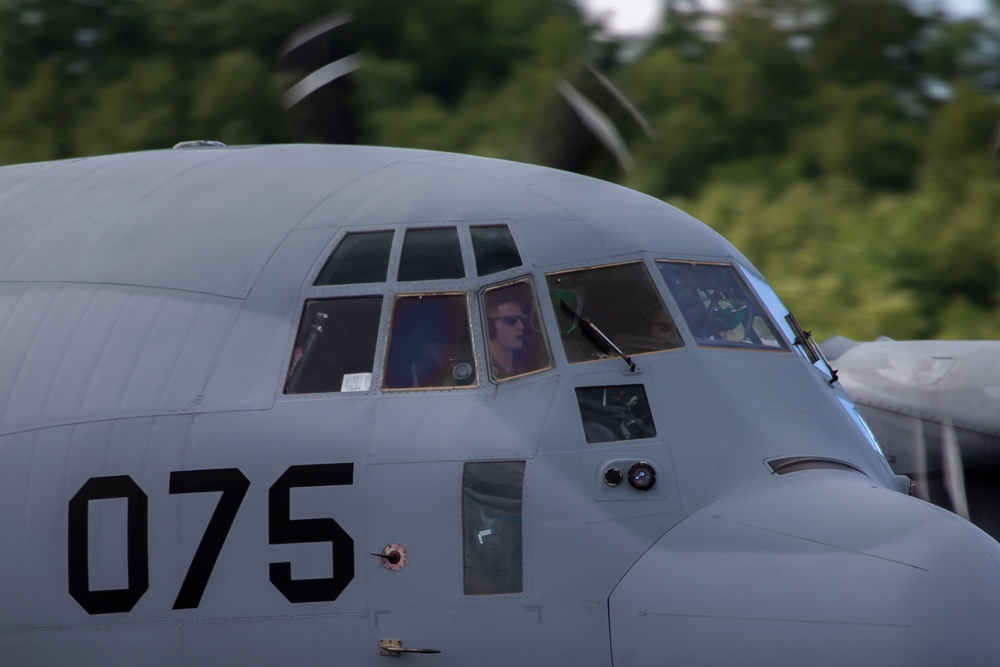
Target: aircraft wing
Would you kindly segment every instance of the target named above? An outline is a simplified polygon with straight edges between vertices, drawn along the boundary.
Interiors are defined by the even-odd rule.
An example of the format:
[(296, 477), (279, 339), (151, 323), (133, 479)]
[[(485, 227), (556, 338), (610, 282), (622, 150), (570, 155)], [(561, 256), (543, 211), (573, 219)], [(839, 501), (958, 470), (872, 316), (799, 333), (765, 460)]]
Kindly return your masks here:
[(833, 337), (822, 344), (824, 352), (838, 370), (843, 386), (857, 403), (898, 472), (912, 473), (919, 469), (921, 463), (915, 460), (919, 427), (923, 431), (926, 465), (931, 472), (942, 468), (943, 427), (954, 427), (965, 468), (1000, 464), (1000, 341), (939, 341), (927, 340), (897, 341), (886, 339), (857, 343), (842, 337)]

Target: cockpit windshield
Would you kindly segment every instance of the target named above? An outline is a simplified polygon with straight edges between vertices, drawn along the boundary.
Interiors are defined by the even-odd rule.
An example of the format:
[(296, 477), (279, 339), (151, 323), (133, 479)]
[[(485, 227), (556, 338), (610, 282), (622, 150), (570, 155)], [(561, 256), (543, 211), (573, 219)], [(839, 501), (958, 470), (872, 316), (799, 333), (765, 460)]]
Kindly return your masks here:
[(787, 349), (761, 306), (731, 264), (671, 261), (657, 260), (657, 266), (672, 295), (677, 302), (698, 345), (747, 349)]
[(683, 347), (683, 342), (644, 265), (640, 261), (621, 264), (572, 270), (547, 275), (547, 284), (560, 329), (560, 333), (568, 359), (572, 364), (615, 356), (616, 352), (609, 352), (580, 321), (584, 318), (594, 325), (625, 355), (640, 354)]

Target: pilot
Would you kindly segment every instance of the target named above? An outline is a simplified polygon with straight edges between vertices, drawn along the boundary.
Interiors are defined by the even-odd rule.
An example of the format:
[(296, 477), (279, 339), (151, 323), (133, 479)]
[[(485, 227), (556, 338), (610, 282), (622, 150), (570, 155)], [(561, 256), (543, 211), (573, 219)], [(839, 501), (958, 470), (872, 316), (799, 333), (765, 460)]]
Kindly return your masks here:
[(709, 313), (705, 331), (709, 339), (733, 342), (752, 342), (748, 335), (747, 324), (749, 311), (746, 302), (735, 299), (722, 299), (715, 304)]
[(524, 339), (526, 324), (529, 318), (520, 302), (514, 299), (514, 294), (499, 292), (487, 304), (487, 310), (490, 350), (495, 376), (499, 378), (505, 378), (525, 372), (520, 356), (520, 352), (524, 346)]

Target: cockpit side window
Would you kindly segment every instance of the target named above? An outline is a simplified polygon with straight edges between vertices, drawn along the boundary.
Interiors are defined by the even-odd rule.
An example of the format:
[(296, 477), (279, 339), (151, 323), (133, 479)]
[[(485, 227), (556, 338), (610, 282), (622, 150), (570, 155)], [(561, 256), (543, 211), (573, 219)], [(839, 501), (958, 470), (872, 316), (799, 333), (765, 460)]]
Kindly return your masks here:
[(534, 293), (530, 281), (526, 278), (520, 280), (488, 288), (484, 291), (484, 312), (493, 379), (504, 380), (543, 370), (552, 366)]
[(668, 288), (681, 309), (682, 313), (698, 344), (702, 346), (727, 347), (742, 349), (787, 349), (761, 306), (732, 265), (725, 264), (657, 260), (657, 265)]
[(414, 281), (460, 279), (466, 277), (457, 230), (454, 226), (442, 228), (422, 228), (408, 229), (405, 235), (398, 273), (398, 281)]
[(371, 389), (372, 372), (380, 319), (382, 296), (307, 300), (286, 380), (285, 394), (362, 391)]
[(329, 285), (340, 285), (370, 283), (384, 283), (386, 279), (394, 230), (372, 232), (350, 233), (345, 235), (327, 261), (315, 282), (316, 286)]
[(383, 386), (386, 389), (437, 389), (477, 386), (475, 355), (472, 344), (471, 327), (465, 293), (399, 295), (394, 304)]
[[(567, 271), (547, 275), (548, 288), (568, 360), (572, 363), (590, 361), (615, 355), (593, 330), (595, 327), (626, 355), (654, 352), (683, 347), (683, 342), (672, 319), (655, 287), (647, 270), (641, 261), (621, 264)], [(588, 326), (583, 320), (589, 320)]]
[(478, 276), (484, 276), (496, 273), (522, 265), (522, 261), (509, 229), (507, 225), (490, 225), (486, 226), (470, 226), (470, 233), (474, 251)]

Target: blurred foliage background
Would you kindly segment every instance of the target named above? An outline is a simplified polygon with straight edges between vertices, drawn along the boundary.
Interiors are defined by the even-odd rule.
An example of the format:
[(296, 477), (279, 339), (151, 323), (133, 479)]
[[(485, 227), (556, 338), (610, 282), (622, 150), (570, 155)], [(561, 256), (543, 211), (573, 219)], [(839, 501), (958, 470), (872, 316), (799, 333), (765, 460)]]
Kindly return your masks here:
[[(301, 140), (296, 117), (284, 113), (280, 96), (304, 74), (281, 64), (278, 55), (289, 34), (336, 10), (350, 10), (354, 20), (331, 32), (319, 55), (331, 59), (358, 51), (365, 65), (331, 87), (339, 141), (459, 151), (568, 168), (633, 187), (688, 211), (725, 235), (756, 264), (799, 318), (820, 340), (837, 332), (854, 338), (1000, 338), (1000, 0), (981, 17), (954, 19), (931, 0), (729, 0), (709, 11), (696, 0), (666, 0), (661, 27), (642, 41), (612, 37), (565, 0), (0, 0), (0, 164), (169, 147), (178, 141), (205, 137), (236, 145)], [(627, 171), (585, 130), (555, 86), (566, 80), (608, 112), (635, 159)], [(653, 130), (652, 139), (596, 79), (587, 67), (602, 71), (641, 110)]]

